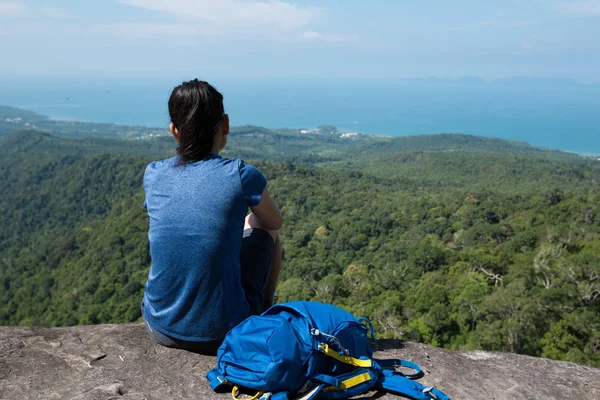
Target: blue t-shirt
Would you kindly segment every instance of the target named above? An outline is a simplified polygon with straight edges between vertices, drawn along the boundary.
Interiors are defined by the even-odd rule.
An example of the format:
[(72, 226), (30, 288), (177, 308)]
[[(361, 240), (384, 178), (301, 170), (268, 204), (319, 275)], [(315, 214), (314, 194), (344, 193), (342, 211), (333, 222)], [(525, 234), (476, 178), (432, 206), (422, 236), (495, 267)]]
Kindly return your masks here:
[(239, 258), (245, 217), (249, 206), (254, 206), (260, 203), (266, 180), (259, 170), (239, 159), (226, 159), (212, 153), (204, 160), (177, 166), (178, 157), (151, 163), (147, 166), (144, 177), (145, 202), (150, 219), (149, 238), (152, 263), (142, 304), (145, 318), (154, 329), (176, 339), (199, 342), (223, 339), (227, 332), (251, 313), (241, 283), (241, 275)]

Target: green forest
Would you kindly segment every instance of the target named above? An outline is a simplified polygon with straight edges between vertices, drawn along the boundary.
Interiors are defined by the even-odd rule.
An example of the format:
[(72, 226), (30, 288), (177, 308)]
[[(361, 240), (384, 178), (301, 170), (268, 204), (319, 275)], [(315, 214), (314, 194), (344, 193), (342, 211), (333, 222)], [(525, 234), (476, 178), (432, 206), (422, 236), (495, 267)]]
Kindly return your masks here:
[[(242, 157), (257, 166), (269, 180), (269, 191), (282, 210), (285, 222), (281, 232), (285, 263), (277, 294), (279, 301), (302, 299), (333, 303), (372, 320), (379, 337), (418, 341), (450, 349), (478, 349), (528, 354), (600, 367), (600, 162), (565, 153), (540, 149), (521, 143), (456, 134), (395, 138), (360, 137), (345, 140), (334, 134), (304, 135), (295, 130), (242, 127), (233, 130), (225, 156)], [(81, 133), (75, 137), (55, 132), (50, 124), (7, 131), (0, 139), (0, 325), (59, 326), (137, 321), (140, 317), (140, 302), (150, 263), (147, 238), (148, 220), (143, 204), (142, 175), (147, 162), (172, 155), (175, 144), (167, 137), (126, 140), (126, 136), (95, 135), (87, 124), (70, 128)], [(41, 118), (12, 110), (11, 118)]]

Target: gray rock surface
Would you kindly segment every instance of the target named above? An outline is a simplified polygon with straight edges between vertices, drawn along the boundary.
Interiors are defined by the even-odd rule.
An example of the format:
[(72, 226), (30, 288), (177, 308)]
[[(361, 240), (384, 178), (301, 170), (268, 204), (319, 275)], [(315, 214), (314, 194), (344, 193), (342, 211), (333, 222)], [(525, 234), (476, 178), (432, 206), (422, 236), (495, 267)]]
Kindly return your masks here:
[[(204, 377), (205, 373), (215, 365), (215, 358), (162, 347), (154, 344), (147, 336), (142, 324), (83, 326), (64, 328), (24, 328), (0, 327), (0, 399), (12, 400), (25, 399), (71, 399), (75, 400), (142, 399), (231, 399), (230, 394), (213, 394)], [(600, 370), (568, 363), (519, 355), (476, 351), (470, 352), (447, 351), (421, 344), (387, 340), (380, 340), (375, 343), (375, 358), (402, 358), (418, 362), (426, 372), (420, 382), (438, 387), (454, 399), (477, 400), (561, 399), (600, 400)], [(392, 395), (382, 395), (374, 392), (362, 398), (400, 398)]]

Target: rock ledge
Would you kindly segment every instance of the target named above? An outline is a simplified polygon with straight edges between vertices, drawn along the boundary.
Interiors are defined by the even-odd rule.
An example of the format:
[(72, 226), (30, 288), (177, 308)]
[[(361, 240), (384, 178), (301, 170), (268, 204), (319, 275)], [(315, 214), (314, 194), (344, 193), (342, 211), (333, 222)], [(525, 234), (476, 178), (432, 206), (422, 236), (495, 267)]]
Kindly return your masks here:
[[(25, 399), (56, 399), (89, 400), (127, 399), (132, 400), (153, 399), (230, 399), (229, 395), (213, 393), (204, 377), (205, 373), (215, 365), (215, 358), (162, 347), (154, 344), (147, 336), (141, 323), (116, 325), (83, 326), (64, 328), (24, 328), (0, 327), (0, 399), (12, 400)], [(378, 340), (375, 345), (375, 358), (402, 358), (417, 362), (426, 373), (420, 380), (423, 384), (437, 386), (455, 400), (482, 400), (559, 399), (600, 400), (600, 370), (569, 363), (518, 355), (477, 351), (467, 352), (449, 351), (420, 344), (389, 340)], [(381, 396), (374, 392), (362, 398), (400, 398), (392, 395)]]

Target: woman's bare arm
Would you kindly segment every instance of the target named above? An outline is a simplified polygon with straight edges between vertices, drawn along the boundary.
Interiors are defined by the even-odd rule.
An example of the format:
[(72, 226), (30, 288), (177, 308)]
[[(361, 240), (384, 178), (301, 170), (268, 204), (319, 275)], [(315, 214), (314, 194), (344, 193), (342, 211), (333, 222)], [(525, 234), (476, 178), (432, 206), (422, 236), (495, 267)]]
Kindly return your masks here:
[(270, 196), (267, 188), (265, 187), (262, 196), (261, 202), (256, 206), (251, 207), (252, 212), (259, 220), (262, 226), (267, 229), (272, 230), (279, 230), (282, 225), (282, 217), (281, 213), (279, 209)]

